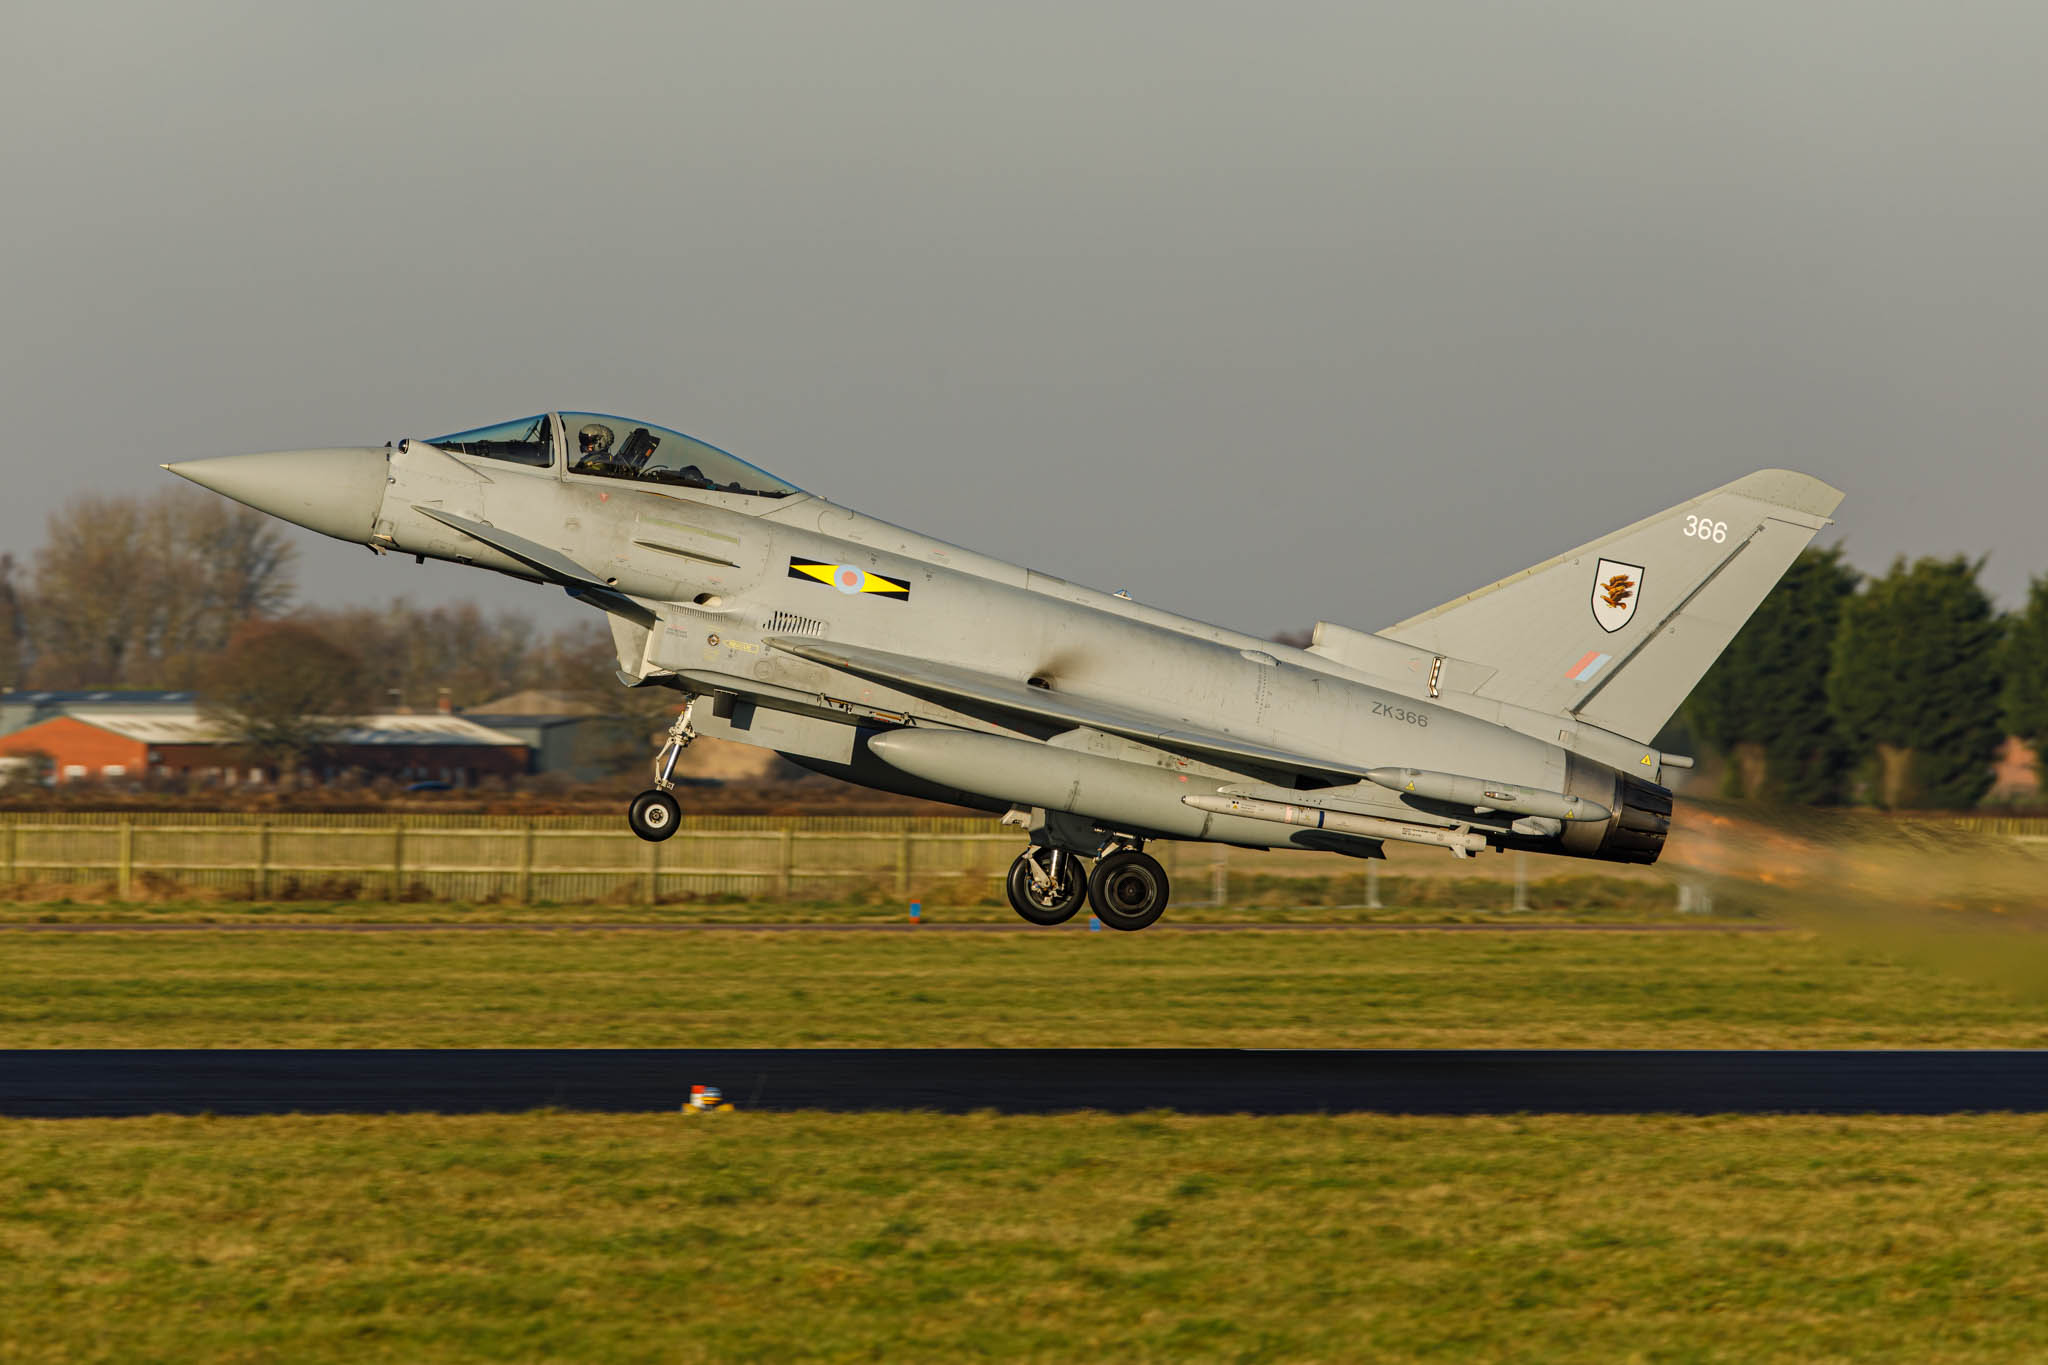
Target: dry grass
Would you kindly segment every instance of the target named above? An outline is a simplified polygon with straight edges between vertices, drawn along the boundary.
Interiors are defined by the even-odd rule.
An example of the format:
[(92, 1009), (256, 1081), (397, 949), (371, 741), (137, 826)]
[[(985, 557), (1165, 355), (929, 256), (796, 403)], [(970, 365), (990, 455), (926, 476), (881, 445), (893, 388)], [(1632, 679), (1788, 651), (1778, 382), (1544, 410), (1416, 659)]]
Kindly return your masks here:
[(2048, 1021), (2027, 981), (1986, 981), (1909, 949), (1809, 933), (1653, 935), (1348, 933), (1094, 934), (1075, 927), (1017, 934), (522, 933), (10, 934), (1, 939), (0, 1047), (699, 1046), (1790, 1047), (2044, 1046)]
[(2048, 1349), (2048, 1120), (2007, 1116), (1931, 1119), (945, 1117), (913, 1114), (599, 1117), (545, 1113), (521, 1116), (0, 1122), (0, 1356), (13, 1360), (1238, 1360), (1977, 1362), (2040, 1359)]
[[(111, 885), (42, 883), (0, 888), (0, 924), (11, 923), (665, 923), (902, 923), (909, 918), (909, 899), (879, 892), (851, 898), (777, 901), (711, 894), (649, 905), (627, 890), (595, 901), (521, 903), (507, 899), (448, 899), (368, 900), (318, 896), (253, 900), (206, 888), (140, 886), (125, 899)], [(1673, 889), (1630, 883), (1617, 893), (1592, 880), (1531, 884), (1527, 910), (1512, 910), (1512, 887), (1501, 882), (1432, 880), (1406, 884), (1388, 878), (1378, 908), (1364, 905), (1360, 888), (1326, 878), (1291, 878), (1284, 881), (1261, 879), (1235, 889), (1227, 905), (1174, 904), (1163, 923), (1529, 923), (1704, 922), (1676, 912)], [(937, 898), (919, 901), (925, 922), (1022, 924), (1006, 903), (993, 896), (970, 902)], [(1727, 923), (1755, 922), (1749, 917), (1729, 917)]]

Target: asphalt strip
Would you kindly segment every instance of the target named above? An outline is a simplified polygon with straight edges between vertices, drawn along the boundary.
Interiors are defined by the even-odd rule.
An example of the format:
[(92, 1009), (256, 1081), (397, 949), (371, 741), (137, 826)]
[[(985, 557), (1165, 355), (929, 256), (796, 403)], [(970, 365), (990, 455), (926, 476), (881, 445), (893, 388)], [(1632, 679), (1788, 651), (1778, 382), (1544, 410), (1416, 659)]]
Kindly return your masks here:
[(713, 1085), (741, 1110), (904, 1110), (1051, 1113), (1074, 1111), (1281, 1114), (1360, 1112), (1453, 1115), (1533, 1113), (1716, 1113), (1933, 1114), (1985, 1111), (2048, 1112), (2048, 1050), (1815, 1051), (1414, 1050), (1272, 1051), (1209, 1049), (849, 1049), (493, 1050), (56, 1050), (0, 1052), (0, 1114), (21, 1117), (76, 1117), (157, 1114), (334, 1114), (523, 1112), (547, 1107), (596, 1112), (676, 1112), (696, 1085)]

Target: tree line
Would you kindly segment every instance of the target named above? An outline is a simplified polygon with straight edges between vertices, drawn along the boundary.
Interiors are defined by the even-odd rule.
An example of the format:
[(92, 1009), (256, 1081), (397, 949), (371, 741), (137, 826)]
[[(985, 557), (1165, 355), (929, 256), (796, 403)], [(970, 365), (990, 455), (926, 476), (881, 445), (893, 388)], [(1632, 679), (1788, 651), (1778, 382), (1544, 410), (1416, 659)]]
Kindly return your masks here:
[(193, 490), (167, 490), (149, 499), (95, 494), (76, 499), (48, 519), (45, 543), (29, 565), (0, 554), (0, 684), (16, 687), (183, 687), (221, 649), (240, 622), (279, 613), (292, 598), (294, 549), (260, 514)]
[(1964, 557), (1899, 559), (1881, 576), (1866, 579), (1842, 562), (1840, 549), (1806, 550), (1695, 689), (1679, 723), (1725, 760), (1724, 795), (1787, 803), (1836, 804), (1858, 801), (1894, 809), (1966, 808), (1982, 801), (1994, 782), (1993, 767), (2008, 734), (2048, 753), (2048, 577), (2035, 578), (2020, 610), (2002, 616), (1977, 581), (1984, 561)]
[(148, 497), (93, 495), (76, 499), (50, 516), (44, 543), (27, 563), (0, 554), (0, 688), (219, 690), (247, 684), (248, 653), (259, 639), (273, 664), (292, 648), (309, 655), (332, 680), (328, 703), (355, 710), (432, 708), (444, 694), (459, 709), (525, 688), (595, 694), (610, 684), (613, 666), (610, 636), (599, 620), (547, 631), (519, 612), (486, 613), (472, 604), (422, 607), (399, 598), (385, 606), (324, 609), (293, 605), (298, 591), (295, 548), (274, 519), (197, 489), (166, 489)]

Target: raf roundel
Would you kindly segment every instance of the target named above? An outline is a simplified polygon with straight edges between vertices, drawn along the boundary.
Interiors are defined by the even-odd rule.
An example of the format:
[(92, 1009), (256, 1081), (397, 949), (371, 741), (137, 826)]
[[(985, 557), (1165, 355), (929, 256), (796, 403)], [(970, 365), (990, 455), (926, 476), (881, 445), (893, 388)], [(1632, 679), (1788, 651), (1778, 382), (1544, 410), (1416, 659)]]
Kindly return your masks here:
[(792, 557), (789, 563), (788, 575), (793, 578), (810, 580), (830, 587), (847, 596), (867, 595), (904, 600), (909, 597), (911, 585), (908, 580), (873, 573), (851, 564), (822, 562)]

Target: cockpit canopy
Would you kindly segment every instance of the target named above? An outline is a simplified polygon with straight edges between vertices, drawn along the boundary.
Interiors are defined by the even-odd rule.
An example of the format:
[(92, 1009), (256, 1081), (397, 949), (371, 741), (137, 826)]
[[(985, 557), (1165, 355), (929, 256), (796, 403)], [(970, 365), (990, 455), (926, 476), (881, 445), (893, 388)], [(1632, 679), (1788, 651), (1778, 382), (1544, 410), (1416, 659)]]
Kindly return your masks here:
[(541, 415), (432, 438), (427, 443), (445, 451), (545, 468), (554, 465), (554, 440), (548, 414)]
[[(608, 414), (561, 411), (559, 418), (569, 474), (644, 481), (688, 488), (779, 499), (802, 491), (725, 451), (674, 430)], [(427, 443), (452, 453), (543, 468), (556, 467), (555, 430), (546, 413), (536, 416), (433, 438)]]

